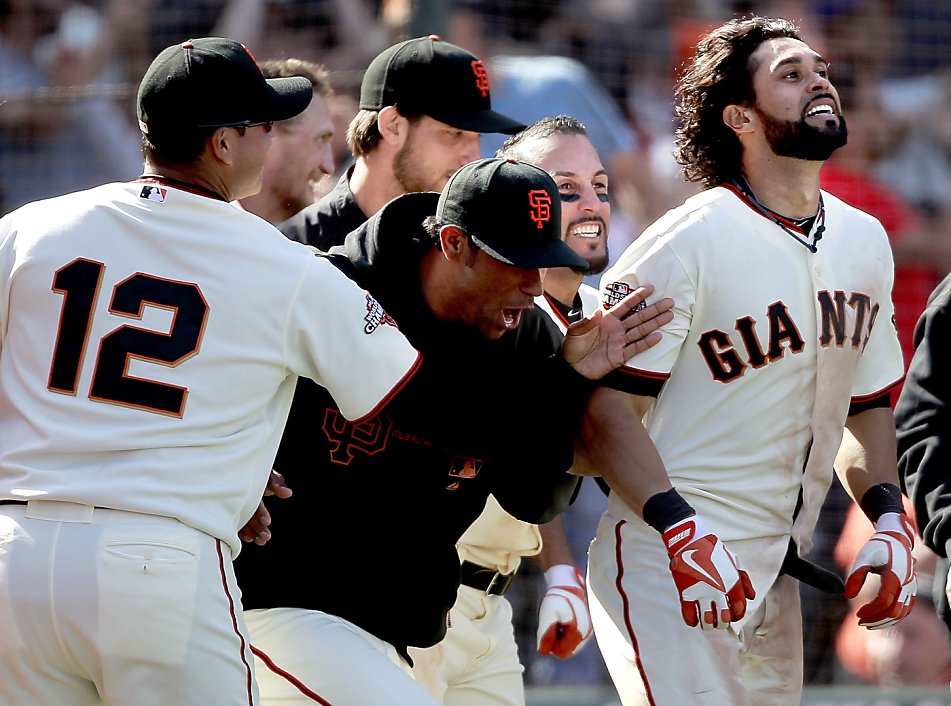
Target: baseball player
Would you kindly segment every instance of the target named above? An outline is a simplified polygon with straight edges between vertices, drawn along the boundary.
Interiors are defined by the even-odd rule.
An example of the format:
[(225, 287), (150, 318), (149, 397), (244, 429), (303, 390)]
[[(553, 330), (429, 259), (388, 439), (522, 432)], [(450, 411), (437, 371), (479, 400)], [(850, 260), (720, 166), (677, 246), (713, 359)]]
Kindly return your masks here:
[(914, 338), (915, 350), (895, 409), (900, 471), (903, 483), (913, 504), (921, 538), (926, 546), (940, 557), (934, 572), (933, 598), (936, 610), (951, 631), (951, 615), (948, 608), (948, 547), (951, 535), (948, 529), (948, 462), (948, 403), (951, 398), (944, 362), (949, 348), (949, 293), (951, 289), (951, 274), (933, 290), (923, 314), (917, 323)]
[(302, 76), (310, 80), (314, 93), (313, 100), (304, 112), (292, 119), (274, 123), (272, 134), (272, 142), (264, 168), (262, 189), (257, 193), (242, 199), (239, 205), (276, 225), (289, 218), (313, 202), (313, 187), (326, 175), (332, 175), (335, 170), (332, 142), (334, 129), (329, 103), (333, 94), (328, 73), (324, 67), (301, 59), (288, 58), (261, 62), (262, 71), (267, 78)]
[[(552, 354), (560, 348), (576, 369), (592, 379), (609, 371), (613, 358), (602, 351), (576, 361), (578, 336), (594, 326), (625, 327), (628, 351), (645, 349), (649, 322), (663, 307), (654, 307), (623, 317), (651, 288), (622, 302), (618, 318), (596, 314), (561, 336), (548, 317), (534, 307), (534, 297), (542, 293), (540, 267), (585, 266), (561, 238), (558, 188), (546, 172), (519, 161), (479, 160), (459, 169), (441, 193), (408, 193), (392, 201), (327, 255), (369, 289), (433, 368), (455, 373), (455, 404), (425, 394), (397, 396), (378, 417), (358, 425), (348, 424), (320, 387), (300, 384), (275, 466), (295, 489), (294, 496), (271, 505), (275, 537), (263, 547), (249, 546), (236, 562), (264, 703), (435, 704), (411, 678), (408, 646), (430, 647), (444, 636), (461, 575), (456, 542), (484, 507), (490, 492), (507, 512), (526, 522), (545, 522), (566, 505), (578, 481), (564, 470), (602, 468), (610, 482), (637, 507), (671, 491), (665, 472), (642, 428), (626, 427), (626, 437), (607, 450), (589, 440), (624, 411), (600, 404), (598, 391)], [(741, 578), (725, 569), (711, 581), (734, 588)], [(717, 561), (733, 563), (721, 543), (710, 538)], [(725, 592), (711, 585), (704, 597), (725, 602)], [(438, 418), (420, 421), (417, 408), (440, 411)], [(315, 579), (311, 556), (329, 570)], [(578, 429), (589, 441), (575, 447), (573, 437)]]
[[(515, 706), (525, 704), (522, 671), (513, 630), (511, 605), (503, 596), (523, 558), (534, 556), (545, 572), (546, 592), (540, 605), (537, 635), (537, 651), (566, 659), (578, 652), (592, 634), (584, 580), (575, 565), (560, 517), (540, 526), (522, 522), (507, 514), (491, 496), (484, 510), (457, 543), (464, 578), (450, 613), (451, 623), (444, 640), (430, 648), (409, 650), (414, 662), (414, 675), (440, 703), (456, 706), (493, 704)], [(607, 235), (610, 219), (608, 176), (582, 125), (571, 117), (559, 116), (541, 119), (505, 142), (497, 156), (523, 160), (542, 168), (552, 176), (558, 188), (562, 218), (562, 239), (587, 263), (584, 267), (548, 269), (544, 282), (545, 292), (535, 300), (564, 334), (569, 325), (596, 311), (600, 302), (597, 290), (583, 283), (584, 275), (603, 271), (608, 264)], [(668, 311), (658, 322), (670, 320)]]
[[(882, 577), (876, 596), (858, 611), (860, 625), (883, 629), (906, 616), (914, 604), (916, 582), (911, 555), (913, 536), (897, 485), (894, 421), (887, 394), (903, 375), (890, 295), (893, 267), (887, 236), (878, 221), (818, 189), (822, 162), (846, 141), (846, 128), (826, 60), (802, 41), (795, 26), (784, 20), (755, 17), (727, 22), (702, 39), (679, 84), (677, 157), (687, 179), (708, 187), (648, 227), (601, 279), (605, 303), (647, 280), (678, 302), (660, 343), (622, 366), (617, 386), (631, 393), (628, 403), (647, 414), (646, 424), (676, 488), (703, 519), (663, 533), (663, 541), (612, 492), (589, 556), (589, 594), (596, 635), (623, 704), (714, 704), (779, 706), (799, 704), (802, 685), (802, 631), (795, 551), (809, 552), (814, 524), (835, 468), (844, 486), (874, 524), (877, 531), (859, 553), (845, 584), (846, 597), (856, 597), (870, 571)], [(700, 552), (677, 552), (684, 533), (706, 531), (715, 530), (749, 573), (757, 592), (744, 617), (725, 627), (712, 611), (704, 632), (687, 629), (667, 568), (672, 557), (700, 570)]]
[[(290, 238), (326, 249), (343, 242), (344, 237), (393, 196), (405, 192), (441, 189), (454, 170), (479, 155), (479, 132), (518, 130), (522, 125), (491, 110), (491, 93), (480, 60), (462, 48), (429, 36), (401, 42), (379, 54), (365, 73), (361, 89), (361, 110), (351, 123), (348, 138), (356, 164), (339, 180), (336, 189), (280, 227)], [(475, 538), (461, 553), (462, 594), (470, 597), (474, 606), (483, 602), (499, 607), (472, 637), (479, 644), (455, 648), (457, 638), (467, 633), (459, 619), (451, 639), (423, 655), (414, 675), (441, 699), (447, 666), (454, 663), (458, 672), (466, 672), (468, 684), (477, 684), (478, 698), (484, 698), (485, 674), (492, 674), (492, 693), (501, 699), (523, 702), (522, 670), (513, 636), (510, 604), (502, 599), (523, 555), (537, 554), (543, 545), (537, 528), (512, 519), (491, 497), (475, 532), (487, 532), (502, 542), (501, 547), (483, 536)], [(559, 547), (554, 563), (564, 565), (550, 574), (557, 586), (543, 606), (547, 615), (553, 603), (561, 606), (558, 617), (570, 606), (553, 598), (564, 594), (559, 586), (570, 585), (582, 591), (574, 567), (563, 568), (572, 561), (559, 520), (546, 526), (545, 557)], [(579, 647), (581, 640), (570, 631), (549, 648), (565, 656)], [(490, 659), (482, 645), (486, 629), (494, 641)], [(471, 673), (469, 655), (479, 655), (479, 674)], [(461, 678), (449, 678), (457, 694), (466, 689)], [(452, 615), (462, 616), (479, 610), (456, 607)], [(564, 629), (553, 618), (547, 622), (553, 632)], [(452, 87), (450, 94), (431, 90), (434, 85)], [(582, 617), (582, 633), (590, 634)]]
[(408, 192), (440, 191), (456, 169), (479, 157), (479, 134), (488, 132), (515, 133), (525, 125), (492, 110), (490, 88), (483, 62), (465, 49), (431, 35), (407, 40), (387, 48), (371, 61), (361, 81), (360, 110), (350, 123), (346, 137), (356, 162), (343, 174), (334, 189), (282, 225), (280, 230), (292, 239), (325, 250), (342, 242), (344, 237), (393, 198)]
[(369, 316), (384, 320), (379, 305), (329, 262), (283, 237), (274, 227), (228, 203), (258, 190), (272, 124), (305, 111), (313, 92), (305, 78), (265, 79), (246, 47), (230, 40), (204, 37), (168, 47), (153, 60), (138, 89), (138, 116), (144, 138), (145, 174), (133, 182), (111, 184), (24, 206), (0, 220), (0, 537), (0, 704), (258, 704), (250, 649), (231, 560), (240, 551), (238, 532), (261, 498), (299, 374), (311, 377), (333, 398), (343, 416), (359, 424), (410, 383), (420, 356), (394, 326), (367, 326)]

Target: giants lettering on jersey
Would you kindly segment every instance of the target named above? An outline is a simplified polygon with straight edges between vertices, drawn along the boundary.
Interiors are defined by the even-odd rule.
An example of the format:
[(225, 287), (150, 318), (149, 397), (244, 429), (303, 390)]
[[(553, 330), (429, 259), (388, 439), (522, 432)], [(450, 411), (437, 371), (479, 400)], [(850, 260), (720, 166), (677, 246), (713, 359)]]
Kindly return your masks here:
[[(742, 376), (747, 367), (758, 368), (781, 359), (787, 349), (794, 354), (804, 351), (805, 343), (785, 304), (780, 301), (770, 305), (767, 310), (768, 337), (765, 348), (756, 331), (756, 320), (749, 316), (737, 319), (734, 327), (740, 345), (736, 344), (730, 333), (716, 329), (702, 333), (697, 344), (715, 380), (728, 384)], [(819, 346), (826, 347), (833, 345), (840, 348), (847, 344), (856, 350), (865, 349), (879, 310), (879, 304), (872, 305), (870, 296), (862, 293), (852, 293), (848, 298), (842, 290), (834, 293), (822, 291), (817, 294), (820, 315)], [(850, 325), (846, 307), (855, 312)]]

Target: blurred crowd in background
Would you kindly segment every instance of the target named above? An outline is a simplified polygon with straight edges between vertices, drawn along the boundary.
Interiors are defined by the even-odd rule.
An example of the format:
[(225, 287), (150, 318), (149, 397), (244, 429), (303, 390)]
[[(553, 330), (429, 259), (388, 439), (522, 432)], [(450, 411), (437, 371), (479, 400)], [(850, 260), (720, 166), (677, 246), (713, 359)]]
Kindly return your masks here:
[[(642, 228), (697, 188), (682, 181), (672, 156), (673, 86), (678, 67), (692, 51), (698, 35), (732, 16), (752, 13), (789, 18), (800, 25), (805, 40), (831, 61), (831, 78), (842, 96), (850, 142), (823, 168), (822, 187), (881, 219), (891, 238), (896, 262), (896, 320), (907, 363), (912, 349), (912, 332), (930, 291), (951, 268), (951, 7), (949, 0), (590, 0), (586, 3), (541, 0), (162, 0), (0, 0), (0, 216), (26, 202), (108, 182), (132, 179), (141, 174), (140, 138), (133, 105), (138, 80), (154, 56), (167, 45), (197, 36), (227, 36), (244, 42), (259, 60), (294, 57), (322, 64), (330, 73), (336, 173), (314, 185), (315, 198), (329, 189), (352, 160), (345, 142), (346, 126), (357, 111), (360, 80), (367, 63), (386, 46), (405, 38), (434, 33), (477, 54), (488, 68), (493, 108), (528, 123), (545, 115), (569, 114), (583, 121), (610, 174), (613, 211), (610, 247), (615, 258)], [(935, 617), (929, 594), (933, 558), (919, 547), (919, 603), (911, 617), (886, 634), (856, 630), (846, 601), (804, 588), (807, 683), (945, 685), (951, 680), (951, 650), (945, 625)], [(528, 684), (609, 684), (595, 644), (568, 662), (535, 658), (535, 616), (539, 587), (537, 572), (526, 561), (509, 595), (515, 605)], [(873, 532), (864, 517), (848, 515), (844, 490), (832, 488), (811, 558), (843, 573), (857, 543)], [(591, 482), (565, 518), (580, 567), (605, 499)], [(482, 155), (493, 155), (503, 136), (485, 135)]]

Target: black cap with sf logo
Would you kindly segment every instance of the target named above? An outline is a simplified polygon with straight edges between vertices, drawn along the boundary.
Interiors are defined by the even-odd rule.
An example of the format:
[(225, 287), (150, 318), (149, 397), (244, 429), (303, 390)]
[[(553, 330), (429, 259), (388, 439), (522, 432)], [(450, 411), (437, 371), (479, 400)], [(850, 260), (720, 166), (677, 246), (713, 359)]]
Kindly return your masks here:
[(501, 262), (518, 267), (533, 268), (563, 267), (586, 268), (588, 263), (562, 240), (561, 207), (557, 186), (549, 174), (534, 165), (509, 159), (492, 158), (474, 161), (460, 168), (449, 180), (439, 197), (436, 215), (442, 225), (454, 225), (463, 230), (480, 249)]
[(513, 134), (525, 128), (524, 124), (492, 110), (488, 75), (481, 60), (463, 48), (441, 40), (436, 34), (404, 41), (388, 48), (375, 57), (365, 72), (361, 87), (360, 109), (378, 111), (394, 104), (403, 116), (425, 115), (459, 129), (473, 132)]

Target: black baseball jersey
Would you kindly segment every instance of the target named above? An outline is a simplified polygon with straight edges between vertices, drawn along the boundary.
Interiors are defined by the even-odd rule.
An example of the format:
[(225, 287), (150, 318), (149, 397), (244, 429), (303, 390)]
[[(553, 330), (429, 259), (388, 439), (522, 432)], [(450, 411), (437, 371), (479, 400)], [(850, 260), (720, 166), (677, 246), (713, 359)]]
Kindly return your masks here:
[(941, 557), (946, 557), (951, 546), (951, 475), (948, 471), (951, 460), (951, 371), (947, 368), (951, 349), (951, 274), (931, 294), (927, 307), (917, 324), (914, 337), (915, 349), (900, 396), (895, 409), (900, 473), (908, 495), (914, 504), (917, 521), (924, 543)]
[(438, 194), (412, 194), (393, 201), (326, 256), (375, 296), (387, 313), (376, 325), (396, 325), (422, 354), (423, 364), (408, 384), (376, 417), (355, 426), (341, 416), (332, 398), (316, 385), (299, 383), (275, 468), (283, 474), (295, 494), (287, 500), (267, 499), (274, 537), (266, 546), (248, 545), (235, 563), (245, 608), (295, 607), (319, 610), (345, 618), (405, 652), (406, 645), (425, 647), (436, 643), (445, 635), (447, 613), (455, 599), (461, 572), (455, 542), (481, 512), (490, 492), (511, 515), (528, 522), (546, 522), (567, 506), (579, 479), (566, 473), (573, 460), (573, 432), (579, 423), (590, 386), (557, 355), (562, 336), (546, 314), (538, 309), (525, 314), (518, 328), (493, 341), (466, 326), (437, 321), (424, 303), (419, 282), (419, 261), (430, 246), (420, 228), (424, 215), (434, 212)]

